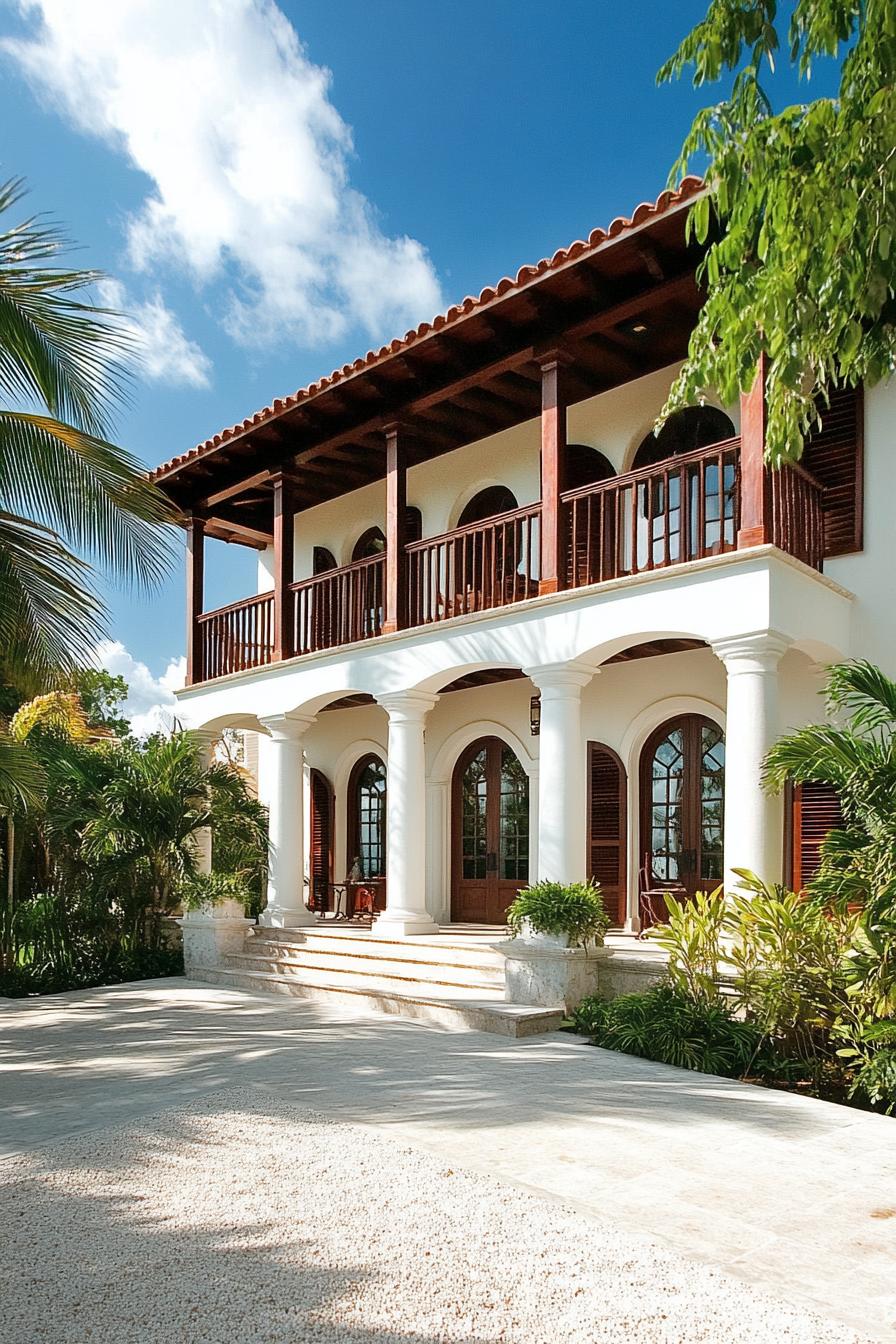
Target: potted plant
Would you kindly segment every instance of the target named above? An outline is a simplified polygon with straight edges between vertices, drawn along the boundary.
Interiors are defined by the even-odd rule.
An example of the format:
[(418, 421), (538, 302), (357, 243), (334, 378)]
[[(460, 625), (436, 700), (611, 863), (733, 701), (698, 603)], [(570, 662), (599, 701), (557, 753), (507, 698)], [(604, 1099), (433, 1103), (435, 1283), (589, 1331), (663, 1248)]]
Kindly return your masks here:
[(242, 875), (237, 873), (213, 871), (192, 875), (183, 885), (181, 894), (184, 911), (212, 917), (227, 918), (243, 918), (247, 904), (251, 899), (251, 894)]
[(505, 1000), (514, 1003), (562, 1009), (568, 1013), (585, 997), (596, 992), (598, 964), (597, 951), (610, 924), (597, 882), (561, 883), (543, 880), (520, 891), (508, 911), (507, 918), (512, 937), (498, 946), (505, 957)]

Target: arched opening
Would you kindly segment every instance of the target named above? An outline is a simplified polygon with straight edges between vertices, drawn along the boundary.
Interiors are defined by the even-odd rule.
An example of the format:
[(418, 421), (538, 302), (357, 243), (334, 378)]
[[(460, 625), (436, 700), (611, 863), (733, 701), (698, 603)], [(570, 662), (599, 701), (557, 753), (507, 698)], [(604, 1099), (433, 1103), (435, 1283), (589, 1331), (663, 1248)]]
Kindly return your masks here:
[(483, 737), (469, 745), (459, 758), (454, 769), (452, 792), (452, 921), (503, 925), (508, 907), (529, 878), (529, 779), (515, 752), (499, 737)]
[[(736, 452), (733, 447), (713, 453), (698, 455), (698, 450), (725, 443), (736, 435), (733, 424), (727, 414), (711, 406), (687, 407), (669, 417), (658, 435), (648, 434), (638, 448), (633, 465), (636, 470), (655, 468), (646, 478), (635, 482), (625, 502), (626, 515), (621, 536), (626, 555), (625, 567), (634, 571), (705, 557), (733, 549), (736, 543)], [(676, 459), (692, 454), (677, 466)]]
[(317, 769), (311, 769), (310, 776), (310, 880), (312, 907), (317, 913), (330, 910), (334, 857), (334, 801), (332, 787), (324, 774)]
[(314, 546), (312, 557), (312, 566), (314, 575), (322, 574), (337, 568), (337, 561), (332, 551), (325, 547), (321, 546)]
[(665, 722), (650, 735), (641, 751), (640, 770), (641, 833), (640, 918), (644, 927), (668, 917), (663, 893), (670, 892), (677, 897), (692, 897), (697, 890), (713, 890), (723, 878), (723, 822), (725, 754), (724, 733), (718, 724), (700, 714), (683, 714)]
[(634, 459), (633, 469), (646, 467), (686, 453), (724, 441), (735, 436), (735, 428), (729, 416), (718, 408), (708, 405), (683, 408), (669, 416), (658, 434), (650, 433), (641, 441)]
[(507, 487), (500, 484), (482, 489), (470, 499), (459, 516), (457, 526), (462, 527), (514, 510), (518, 507), (518, 502), (512, 491)]
[(385, 908), (387, 771), (384, 761), (377, 754), (369, 753), (355, 763), (349, 779), (347, 793), (347, 862), (349, 866), (348, 880), (372, 886), (375, 892), (375, 909)]
[(611, 462), (602, 452), (587, 445), (576, 443), (569, 443), (566, 448), (564, 477), (566, 490), (578, 489), (610, 479), (616, 474)]
[(352, 557), (353, 562), (378, 556), (384, 554), (386, 547), (385, 535), (379, 527), (373, 526), (364, 531), (353, 546)]
[(415, 506), (408, 506), (406, 510), (405, 519), (405, 535), (407, 544), (422, 540), (423, 530), (422, 514), (420, 509)]

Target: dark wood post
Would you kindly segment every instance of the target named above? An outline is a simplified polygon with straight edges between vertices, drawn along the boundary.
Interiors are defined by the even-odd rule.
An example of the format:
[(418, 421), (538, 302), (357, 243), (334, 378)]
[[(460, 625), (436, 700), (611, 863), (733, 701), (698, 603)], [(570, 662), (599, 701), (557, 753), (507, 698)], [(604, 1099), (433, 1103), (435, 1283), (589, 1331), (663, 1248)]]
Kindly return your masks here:
[(561, 494), (565, 486), (566, 433), (566, 405), (562, 383), (562, 369), (570, 360), (564, 351), (554, 350), (542, 356), (540, 362), (542, 377), (541, 448), (540, 594), (555, 593), (562, 587), (565, 574), (565, 533)]
[(186, 568), (187, 585), (186, 590), (186, 627), (187, 655), (186, 685), (192, 685), (204, 680), (203, 653), (198, 620), (203, 611), (204, 589), (204, 554), (205, 524), (202, 518), (192, 516), (187, 519)]
[(408, 596), (407, 587), (407, 466), (406, 431), (403, 426), (394, 423), (385, 427), (386, 445), (386, 521), (385, 584), (383, 634), (405, 628), (407, 621)]
[(740, 523), (737, 539), (738, 549), (765, 544), (771, 540), (770, 483), (768, 471), (765, 465), (766, 419), (765, 386), (767, 370), (766, 357), (762, 354), (755, 381), (749, 393), (741, 395), (740, 500)]
[(294, 508), (290, 482), (280, 473), (272, 478), (274, 494), (273, 515), (274, 557), (274, 631), (272, 661), (281, 661), (292, 656), (294, 652), (294, 600), (290, 588), (294, 574)]

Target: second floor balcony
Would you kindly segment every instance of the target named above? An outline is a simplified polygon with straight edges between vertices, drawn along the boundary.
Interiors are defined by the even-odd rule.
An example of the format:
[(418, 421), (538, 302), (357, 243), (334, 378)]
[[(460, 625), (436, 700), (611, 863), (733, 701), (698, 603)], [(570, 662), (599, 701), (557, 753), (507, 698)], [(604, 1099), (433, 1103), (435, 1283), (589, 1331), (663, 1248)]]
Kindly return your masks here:
[[(193, 684), (290, 658), (351, 645), (399, 629), (412, 629), (511, 606), (557, 590), (574, 590), (697, 561), (755, 544), (755, 533), (743, 527), (745, 510), (756, 514), (755, 483), (745, 478), (740, 438), (730, 439), (546, 499), (434, 535), (381, 552), (193, 617), (190, 633)], [(814, 569), (821, 569), (824, 551), (823, 487), (800, 465), (764, 473), (761, 508), (765, 523), (762, 537)]]

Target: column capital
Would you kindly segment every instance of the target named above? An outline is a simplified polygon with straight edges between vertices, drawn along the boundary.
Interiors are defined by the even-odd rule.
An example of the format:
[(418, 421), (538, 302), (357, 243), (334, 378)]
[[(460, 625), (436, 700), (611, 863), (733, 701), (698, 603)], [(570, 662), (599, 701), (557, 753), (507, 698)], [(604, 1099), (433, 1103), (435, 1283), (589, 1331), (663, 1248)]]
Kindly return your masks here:
[(522, 669), (540, 692), (568, 692), (584, 688), (600, 670), (599, 667), (575, 660), (569, 662), (546, 664)]
[(791, 641), (776, 631), (757, 631), (746, 634), (726, 638), (712, 642), (713, 653), (725, 664), (729, 676), (742, 672), (768, 672), (774, 670)]
[(290, 712), (280, 714), (260, 717), (259, 721), (273, 741), (289, 741), (298, 742), (314, 722), (316, 715), (303, 715)]
[(421, 722), (437, 702), (439, 698), (437, 694), (416, 690), (389, 692), (375, 696), (376, 701), (388, 713), (390, 722)]

